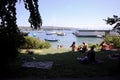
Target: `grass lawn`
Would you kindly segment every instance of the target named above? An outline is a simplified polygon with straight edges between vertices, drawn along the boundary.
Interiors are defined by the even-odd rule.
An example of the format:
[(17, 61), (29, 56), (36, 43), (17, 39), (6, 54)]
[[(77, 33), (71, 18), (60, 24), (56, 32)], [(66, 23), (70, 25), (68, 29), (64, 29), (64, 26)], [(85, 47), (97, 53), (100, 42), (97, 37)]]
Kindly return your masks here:
[[(15, 62), (12, 63), (5, 66), (2, 72), (1, 74), (0, 72), (0, 76), (13, 77), (21, 77), (32, 76), (36, 76), (42, 78), (51, 78), (68, 77), (75, 77), (73, 78), (82, 77), (106, 76), (118, 75), (120, 74), (119, 70), (120, 71), (119, 61), (117, 60), (112, 60), (107, 58), (108, 53), (113, 54), (120, 53), (120, 52), (116, 51), (108, 52), (99, 52), (101, 51), (96, 52), (96, 58), (97, 58), (103, 61), (103, 63), (99, 64), (81, 64), (77, 59), (77, 57), (82, 57), (86, 55), (76, 52), (72, 52), (70, 51), (72, 50), (63, 48), (65, 49), (60, 48), (62, 49), (47, 49), (37, 50), (31, 49), (36, 53), (31, 55), (25, 54), (25, 50), (20, 50), (21, 52)], [(53, 61), (54, 63), (52, 69), (48, 70), (43, 69), (29, 68), (25, 68), (21, 67), (21, 62), (22, 64), (21, 57), (33, 57), (37, 58), (34, 60), (39, 61)]]

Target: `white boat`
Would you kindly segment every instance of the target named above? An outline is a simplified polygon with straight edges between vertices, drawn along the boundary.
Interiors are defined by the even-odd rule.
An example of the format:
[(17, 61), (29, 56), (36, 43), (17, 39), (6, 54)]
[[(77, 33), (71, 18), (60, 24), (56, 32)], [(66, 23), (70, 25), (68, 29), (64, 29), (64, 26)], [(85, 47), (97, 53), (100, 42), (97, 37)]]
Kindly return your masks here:
[[(74, 34), (74, 35), (78, 37), (95, 37), (102, 38), (103, 36), (103, 35), (96, 32), (88, 31), (87, 32), (83, 31), (77, 31), (72, 33)], [(87, 33), (87, 34), (86, 35), (86, 33)]]
[(95, 36), (101, 38), (104, 36), (102, 35), (98, 34), (100, 35)]
[(58, 33), (54, 31), (52, 32), (47, 32), (46, 35), (52, 35)]
[(57, 32), (57, 35), (60, 36), (64, 36), (66, 34), (63, 32)]

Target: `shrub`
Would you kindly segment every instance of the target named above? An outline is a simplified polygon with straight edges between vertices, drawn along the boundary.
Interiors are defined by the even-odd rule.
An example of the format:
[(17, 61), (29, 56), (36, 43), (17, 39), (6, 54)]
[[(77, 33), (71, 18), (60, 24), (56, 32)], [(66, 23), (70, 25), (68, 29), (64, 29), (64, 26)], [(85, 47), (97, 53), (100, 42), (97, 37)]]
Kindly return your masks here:
[(35, 37), (25, 36), (25, 43), (24, 43), (19, 47), (23, 49), (29, 48), (33, 49), (37, 49), (50, 48), (51, 47), (50, 43), (36, 38)]
[(50, 43), (47, 41), (43, 42), (42, 41), (40, 46), (39, 46), (41, 49), (46, 48), (47, 48), (47, 49), (51, 47)]
[(113, 37), (113, 42), (115, 46), (120, 48), (120, 36), (117, 36)]
[(109, 35), (105, 36), (104, 41), (108, 44), (109, 44), (111, 40), (114, 44), (116, 48), (117, 46), (117, 48), (120, 47), (120, 36), (112, 36), (114, 35), (110, 36), (112, 35)]
[(88, 46), (90, 49), (93, 45), (97, 51), (98, 50), (102, 47), (97, 43), (89, 43)]

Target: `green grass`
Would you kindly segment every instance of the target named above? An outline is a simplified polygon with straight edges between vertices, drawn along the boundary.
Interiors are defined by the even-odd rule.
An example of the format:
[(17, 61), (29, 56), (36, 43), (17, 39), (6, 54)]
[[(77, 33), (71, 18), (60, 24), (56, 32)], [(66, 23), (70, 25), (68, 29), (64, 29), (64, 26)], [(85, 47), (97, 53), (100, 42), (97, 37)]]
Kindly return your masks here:
[[(77, 52), (71, 52), (70, 49), (43, 49), (38, 53), (36, 52), (35, 54), (31, 55), (29, 55), (24, 53), (20, 53), (18, 57), (15, 62), (12, 63), (7, 65), (7, 66), (3, 68), (2, 74), (0, 74), (1, 76), (12, 77), (20, 77), (31, 76), (35, 76), (43, 78), (51, 78), (68, 77), (86, 77), (103, 76), (109, 76), (119, 74), (120, 68), (118, 66), (119, 64), (118, 60), (111, 60), (107, 58), (107, 56), (108, 52), (97, 52), (96, 54), (96, 58), (103, 60), (104, 62), (100, 64), (82, 64), (75, 58), (80, 57), (86, 56), (84, 55), (86, 54), (81, 54)], [(31, 68), (23, 68), (21, 67), (21, 63), (22, 63), (20, 58), (24, 56), (31, 58), (29, 57), (35, 57), (36, 59), (36, 61), (53, 61), (54, 63), (52, 69), (48, 70), (39, 69)], [(110, 52), (108, 53), (115, 54), (120, 52), (114, 51), (112, 52)]]

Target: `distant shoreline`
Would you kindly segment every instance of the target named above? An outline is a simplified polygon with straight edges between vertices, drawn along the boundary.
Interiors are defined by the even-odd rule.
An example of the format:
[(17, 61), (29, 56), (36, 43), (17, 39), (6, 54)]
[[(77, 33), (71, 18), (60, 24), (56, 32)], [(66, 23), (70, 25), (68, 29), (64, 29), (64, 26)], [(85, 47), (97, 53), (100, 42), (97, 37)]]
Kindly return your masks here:
[[(113, 31), (111, 30), (103, 30), (93, 29), (95, 30), (85, 29), (78, 28), (68, 27), (62, 27), (50, 26), (43, 26), (39, 29), (36, 30), (75, 30), (88, 31)], [(23, 30), (29, 31), (34, 30), (36, 29), (33, 29), (29, 26), (20, 26), (18, 27), (19, 29), (25, 31)]]
[[(73, 29), (77, 30), (77, 28), (67, 27), (60, 27), (48, 26), (43, 26), (39, 29), (36, 30), (73, 30)], [(26, 31), (31, 30), (35, 30), (28, 26), (19, 26), (18, 28), (21, 30), (28, 30)]]

